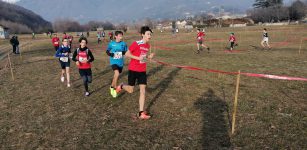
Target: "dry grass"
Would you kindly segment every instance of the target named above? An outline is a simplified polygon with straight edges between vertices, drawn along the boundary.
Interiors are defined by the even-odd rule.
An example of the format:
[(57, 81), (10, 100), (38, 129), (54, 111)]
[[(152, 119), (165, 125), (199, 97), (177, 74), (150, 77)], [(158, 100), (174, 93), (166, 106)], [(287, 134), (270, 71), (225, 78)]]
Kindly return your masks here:
[[(22, 50), (22, 59), (16, 55), (12, 57), (16, 80), (12, 81), (8, 70), (1, 71), (0, 88), (0, 149), (306, 149), (306, 117), (307, 83), (298, 81), (288, 81), (254, 78), (242, 76), (239, 99), (236, 131), (234, 135), (230, 135), (231, 123), (231, 118), (236, 76), (186, 70), (152, 63), (148, 67), (148, 85), (146, 99), (146, 107), (153, 116), (152, 120), (140, 121), (133, 118), (138, 109), (138, 91), (132, 94), (124, 93), (115, 99), (111, 98), (109, 91), (109, 87), (113, 73), (109, 66), (105, 52), (106, 42), (98, 46), (94, 37), (95, 33), (91, 33), (89, 47), (94, 49), (95, 61), (93, 65), (94, 82), (90, 85), (91, 97), (84, 97), (82, 84), (76, 66), (72, 63), (72, 88), (68, 88), (59, 81), (60, 67), (57, 60), (52, 58), (54, 52), (49, 38), (42, 36), (33, 41), (31, 45)], [(243, 72), (260, 73), (306, 77), (307, 49), (307, 40), (303, 44), (302, 54), (298, 54), (299, 38), (306, 36), (306, 26), (286, 26), (284, 27), (268, 27), (274, 49), (267, 51), (253, 48), (249, 45), (259, 46), (262, 34), (261, 27), (208, 29), (207, 39), (212, 51), (208, 55), (206, 51), (198, 55), (193, 52), (196, 48), (194, 43), (195, 33), (180, 33), (174, 38), (168, 33), (161, 33), (155, 32), (152, 43), (152, 51), (157, 54), (156, 59), (170, 63), (235, 72), (239, 70)], [(227, 43), (228, 35), (233, 29), (239, 41), (238, 53), (224, 53)], [(138, 40), (138, 36), (134, 32), (125, 34), (125, 39), (129, 45), (134, 40)], [(120, 82), (127, 82), (127, 66), (121, 75)], [(29, 40), (30, 36), (26, 35), (20, 39)]]

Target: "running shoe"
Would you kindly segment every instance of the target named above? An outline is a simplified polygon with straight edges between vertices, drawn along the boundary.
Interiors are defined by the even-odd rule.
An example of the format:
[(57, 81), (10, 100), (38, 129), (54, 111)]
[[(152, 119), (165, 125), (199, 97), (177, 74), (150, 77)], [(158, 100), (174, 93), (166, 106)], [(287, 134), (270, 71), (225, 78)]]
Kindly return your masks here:
[(89, 92), (85, 92), (85, 96), (89, 96), (91, 94)]
[(61, 82), (64, 82), (65, 79), (62, 75), (61, 80)]
[(144, 120), (150, 119), (152, 117), (148, 114), (146, 113), (148, 112), (142, 111), (138, 113), (138, 118)]

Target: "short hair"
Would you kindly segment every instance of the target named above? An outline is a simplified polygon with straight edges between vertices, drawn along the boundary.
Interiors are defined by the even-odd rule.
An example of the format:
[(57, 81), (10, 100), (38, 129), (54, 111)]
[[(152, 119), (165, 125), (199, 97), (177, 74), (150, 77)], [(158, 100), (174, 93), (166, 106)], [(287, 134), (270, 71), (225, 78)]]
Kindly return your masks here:
[(142, 26), (141, 29), (140, 33), (143, 34), (145, 34), (145, 32), (150, 31), (152, 34), (152, 30), (147, 26)]
[(86, 37), (82, 37), (79, 39), (79, 43), (81, 43), (83, 39), (84, 40), (85, 40), (87, 45), (88, 41)]
[(266, 28), (262, 29), (266, 31), (267, 29)]
[(121, 31), (115, 31), (115, 36), (119, 35), (119, 34), (123, 35), (123, 32)]
[(62, 41), (63, 42), (65, 40), (69, 40), (67, 38), (63, 38)]
[(198, 28), (197, 31), (200, 31), (200, 28)]

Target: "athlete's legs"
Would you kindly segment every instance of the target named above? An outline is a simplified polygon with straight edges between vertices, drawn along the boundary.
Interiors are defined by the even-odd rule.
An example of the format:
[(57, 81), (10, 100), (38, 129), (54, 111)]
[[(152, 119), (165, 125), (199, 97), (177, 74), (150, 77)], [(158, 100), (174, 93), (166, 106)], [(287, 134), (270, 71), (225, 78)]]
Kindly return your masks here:
[(67, 84), (70, 84), (70, 67), (66, 67), (66, 72), (67, 80)]
[(119, 75), (119, 70), (114, 70), (114, 75), (111, 86), (114, 88), (116, 88)]
[(139, 109), (140, 111), (144, 111), (145, 97), (146, 89), (146, 85), (144, 84), (140, 84), (139, 87), (140, 87), (140, 91), (139, 104)]
[(127, 85), (123, 85), (122, 88), (129, 93), (133, 93), (134, 89), (134, 86)]

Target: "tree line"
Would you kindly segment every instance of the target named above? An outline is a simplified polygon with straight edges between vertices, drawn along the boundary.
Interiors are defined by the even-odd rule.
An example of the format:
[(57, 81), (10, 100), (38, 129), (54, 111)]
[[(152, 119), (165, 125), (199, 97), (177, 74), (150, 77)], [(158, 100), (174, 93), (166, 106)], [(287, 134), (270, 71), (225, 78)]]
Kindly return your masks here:
[(283, 4), (283, 0), (255, 0), (255, 2), (253, 5), (254, 9), (248, 10), (248, 14), (252, 20), (253, 19), (256, 23), (261, 22), (271, 22), (292, 21), (296, 21), (302, 19), (306, 16), (307, 11), (307, 3), (306, 1), (304, 2), (300, 0), (295, 0), (290, 6), (286, 6)]

